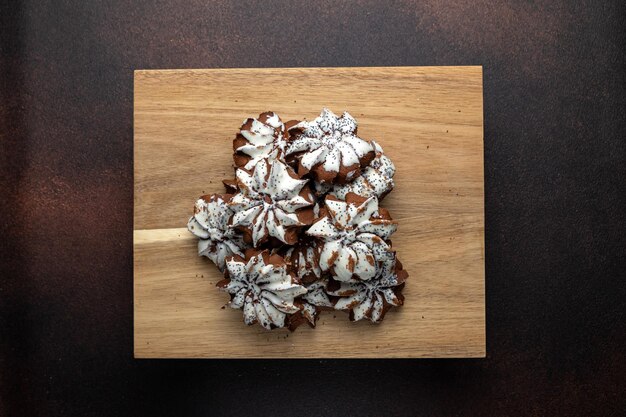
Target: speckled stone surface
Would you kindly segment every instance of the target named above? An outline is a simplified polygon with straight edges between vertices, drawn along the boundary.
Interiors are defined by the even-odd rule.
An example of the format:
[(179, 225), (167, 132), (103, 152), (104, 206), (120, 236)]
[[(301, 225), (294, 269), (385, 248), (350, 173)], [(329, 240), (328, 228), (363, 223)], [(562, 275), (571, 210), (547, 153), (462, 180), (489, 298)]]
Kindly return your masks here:
[[(438, 1), (267, 2), (33, 1), (0, 2), (0, 284), (0, 416), (280, 415), (561, 416), (623, 415), (626, 405), (626, 316), (626, 196), (626, 100), (626, 4), (622, 1), (457, 1), (447, 6)], [(132, 102), (134, 69), (311, 66), (460, 65), (484, 65), (487, 330), (488, 358), (481, 360), (204, 361), (138, 360), (132, 359)]]

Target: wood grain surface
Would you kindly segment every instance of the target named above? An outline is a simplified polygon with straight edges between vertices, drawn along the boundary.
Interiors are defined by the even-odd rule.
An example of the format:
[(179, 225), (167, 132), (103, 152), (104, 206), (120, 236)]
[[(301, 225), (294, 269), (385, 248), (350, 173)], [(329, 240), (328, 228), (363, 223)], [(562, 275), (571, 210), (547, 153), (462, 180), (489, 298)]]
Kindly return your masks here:
[[(379, 68), (299, 68), (136, 71), (134, 98), (134, 340), (136, 357), (323, 358), (356, 357), (485, 357), (483, 135), (482, 67), (383, 67)], [(368, 322), (350, 323), (345, 312), (323, 312), (315, 331), (302, 326), (293, 333), (282, 330), (268, 332), (258, 326), (248, 327), (243, 324), (240, 311), (221, 309), (229, 297), (214, 287), (221, 274), (208, 260), (197, 256), (195, 239), (184, 229), (198, 195), (222, 191), (221, 179), (233, 177), (231, 141), (243, 119), (269, 109), (278, 112), (284, 120), (315, 117), (324, 105), (337, 113), (347, 109), (359, 122), (359, 136), (377, 140), (396, 164), (395, 189), (382, 203), (400, 223), (392, 242), (410, 276), (405, 289), (406, 306), (391, 311), (380, 326)]]

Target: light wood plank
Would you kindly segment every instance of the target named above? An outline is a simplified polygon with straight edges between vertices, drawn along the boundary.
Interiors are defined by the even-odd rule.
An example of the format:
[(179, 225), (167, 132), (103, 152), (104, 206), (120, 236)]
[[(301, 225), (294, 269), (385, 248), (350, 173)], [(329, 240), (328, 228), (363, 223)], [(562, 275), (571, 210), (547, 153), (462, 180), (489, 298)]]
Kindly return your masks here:
[[(320, 68), (135, 71), (135, 357), (481, 357), (485, 355), (482, 80), (482, 67), (398, 67), (390, 68)], [(196, 255), (194, 238), (183, 228), (198, 195), (222, 191), (221, 180), (233, 176), (231, 141), (243, 119), (265, 110), (276, 110), (285, 120), (301, 117), (314, 118), (325, 105), (337, 113), (347, 109), (358, 119), (360, 136), (378, 140), (397, 167), (396, 188), (382, 203), (401, 224), (392, 241), (410, 275), (405, 291), (406, 306), (390, 312), (382, 324), (350, 323), (345, 312), (324, 313), (316, 330), (300, 327), (293, 335), (281, 330), (271, 332), (242, 324), (240, 312), (219, 309), (229, 298), (213, 286), (221, 278), (218, 270), (207, 260)]]

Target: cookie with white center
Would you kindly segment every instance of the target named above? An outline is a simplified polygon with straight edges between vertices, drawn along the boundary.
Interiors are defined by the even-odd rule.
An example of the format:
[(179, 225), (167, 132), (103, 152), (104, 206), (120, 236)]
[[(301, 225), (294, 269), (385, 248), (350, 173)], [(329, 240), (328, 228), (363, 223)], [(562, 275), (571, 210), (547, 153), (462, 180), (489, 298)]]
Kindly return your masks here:
[(285, 153), (288, 161), (294, 161), (297, 165), (297, 171), (300, 176), (310, 175), (317, 182), (323, 184), (350, 182), (359, 175), (362, 167), (366, 167), (375, 156), (374, 148), (370, 143), (357, 136), (357, 122), (351, 115), (345, 112), (339, 117), (327, 109), (323, 109), (319, 117), (310, 122), (302, 121), (289, 128), (288, 132), (289, 140)]
[(315, 199), (307, 184), (307, 180), (302, 180), (287, 164), (275, 159), (261, 159), (252, 170), (236, 169), (238, 193), (233, 196), (229, 202), (229, 206), (234, 213), (229, 224), (242, 232), (246, 243), (250, 243), (257, 248), (266, 243), (272, 246), (283, 244), (294, 245), (298, 240), (298, 233), (301, 228), (310, 224), (313, 220), (313, 207)]
[(302, 236), (295, 246), (288, 247), (283, 251), (285, 261), (291, 265), (300, 281), (306, 284), (319, 280), (322, 276), (322, 271), (319, 265), (319, 258), (320, 246), (317, 240)]
[(253, 249), (248, 249), (243, 258), (236, 255), (226, 261), (225, 278), (216, 284), (218, 288), (229, 293), (232, 299), (226, 305), (234, 309), (243, 309), (244, 323), (250, 325), (257, 323), (268, 330), (285, 327), (288, 323), (288, 316), (299, 312), (300, 308), (294, 302), (296, 297), (306, 294), (306, 288), (300, 284), (294, 274), (290, 272), (288, 267), (283, 258), (276, 254), (270, 255), (269, 251), (257, 251)]
[(199, 238), (198, 245), (198, 255), (207, 257), (217, 265), (220, 271), (224, 271), (226, 258), (235, 255), (243, 256), (243, 251), (247, 246), (242, 239), (242, 235), (228, 225), (232, 212), (228, 204), (233, 195), (227, 194), (214, 194), (200, 197), (196, 202), (194, 206), (194, 214), (188, 221), (188, 230)]
[(348, 193), (344, 201), (332, 196), (327, 196), (319, 217), (306, 232), (307, 235), (317, 238), (322, 245), (320, 252), (320, 270), (331, 272), (336, 281), (347, 281), (354, 279), (369, 280), (375, 276), (378, 268), (377, 260), (391, 250), (389, 243), (389, 237), (397, 230), (397, 222), (392, 220), (387, 210), (378, 207), (378, 199), (374, 196), (366, 198), (353, 193)]
[(239, 132), (233, 141), (234, 157), (235, 166), (240, 168), (251, 169), (261, 160), (267, 158), (272, 158), (282, 160), (286, 144), (285, 133), (285, 126), (278, 115), (273, 112), (265, 112), (260, 114), (258, 118), (249, 118), (244, 121)]
[(311, 328), (315, 328), (320, 312), (324, 310), (331, 310), (334, 308), (333, 303), (330, 299), (326, 291), (329, 279), (325, 277), (304, 285), (307, 290), (307, 293), (295, 300), (295, 304), (299, 306), (302, 311), (289, 316), (289, 326), (290, 330), (294, 330), (303, 323), (307, 323)]
[(289, 247), (286, 251), (283, 249), (285, 261), (290, 264), (295, 274), (307, 289), (307, 293), (298, 299), (297, 302), (301, 307), (301, 312), (290, 317), (290, 329), (294, 329), (301, 324), (306, 322), (310, 327), (314, 327), (321, 310), (332, 309), (333, 305), (327, 295), (325, 291), (328, 280), (319, 265), (320, 244), (318, 240), (305, 236), (301, 236), (297, 245), (293, 247)]
[(327, 292), (330, 296), (338, 297), (335, 302), (334, 309), (350, 311), (350, 321), (357, 321), (365, 319), (375, 323), (381, 322), (389, 309), (403, 305), (404, 299), (402, 292), (408, 275), (397, 258), (395, 252), (389, 251), (380, 259), (380, 265), (375, 276), (371, 279), (366, 281), (358, 280), (353, 280), (346, 282), (331, 281), (328, 285)]
[(376, 196), (380, 201), (393, 189), (394, 185), (393, 177), (395, 173), (395, 167), (392, 161), (388, 157), (384, 155), (382, 147), (373, 140), (372, 143), (376, 152), (376, 156), (367, 167), (363, 169), (360, 176), (356, 177), (353, 181), (346, 184), (335, 184), (329, 193), (343, 200), (348, 192), (352, 192), (365, 197)]

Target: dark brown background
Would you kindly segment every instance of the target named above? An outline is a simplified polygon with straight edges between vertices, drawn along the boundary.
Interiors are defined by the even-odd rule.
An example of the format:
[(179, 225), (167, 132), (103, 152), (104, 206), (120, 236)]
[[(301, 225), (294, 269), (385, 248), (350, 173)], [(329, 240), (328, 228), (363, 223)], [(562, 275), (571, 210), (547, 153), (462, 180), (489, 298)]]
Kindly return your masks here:
[[(626, 4), (622, 1), (500, 1), (404, 2), (200, 2), (1, 1), (0, 122), (1, 151), (0, 416), (209, 415), (363, 415), (478, 415), (507, 416), (624, 415), (626, 366), (625, 267), (626, 110), (625, 41)], [(134, 69), (295, 66), (463, 65), (484, 65), (487, 318), (488, 357), (484, 360), (366, 360), (317, 361), (133, 360), (132, 355), (132, 102)]]

